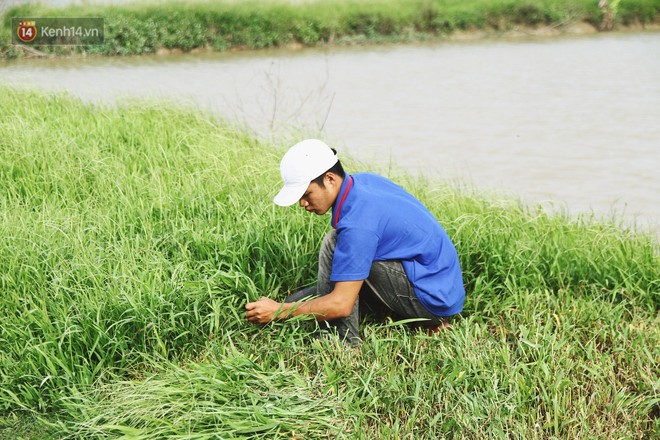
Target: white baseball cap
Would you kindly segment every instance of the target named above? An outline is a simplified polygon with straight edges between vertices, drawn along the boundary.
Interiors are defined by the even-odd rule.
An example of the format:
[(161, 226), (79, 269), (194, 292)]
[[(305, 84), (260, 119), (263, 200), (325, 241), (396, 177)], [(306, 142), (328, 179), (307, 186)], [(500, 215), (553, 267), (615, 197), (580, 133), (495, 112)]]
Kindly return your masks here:
[(303, 196), (311, 181), (318, 177), (327, 171), (338, 162), (338, 158), (329, 146), (320, 140), (312, 139), (308, 139), (300, 142), (291, 147), (282, 158), (280, 165), (280, 170), (284, 185), (274, 199), (274, 203), (280, 206), (289, 206), (294, 204)]

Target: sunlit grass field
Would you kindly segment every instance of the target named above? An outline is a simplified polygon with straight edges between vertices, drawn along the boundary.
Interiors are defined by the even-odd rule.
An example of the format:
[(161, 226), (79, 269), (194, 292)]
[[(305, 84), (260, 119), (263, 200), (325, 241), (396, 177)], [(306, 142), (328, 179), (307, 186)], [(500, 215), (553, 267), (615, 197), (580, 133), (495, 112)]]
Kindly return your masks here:
[[(422, 199), (446, 228), (459, 251), (468, 293), (464, 312), (450, 330), (430, 336), (395, 321), (364, 323), (364, 340), (356, 351), (333, 339), (313, 339), (314, 322), (292, 321), (257, 327), (244, 320), (243, 304), (264, 295), (280, 300), (290, 291), (313, 282), (319, 241), (330, 226), (328, 218), (274, 206), (271, 201), (280, 184), (278, 164), (286, 145), (259, 140), (239, 129), (196, 111), (164, 103), (136, 102), (109, 107), (87, 105), (67, 96), (0, 87), (0, 438), (254, 439), (373, 438), (435, 439), (442, 438), (653, 438), (660, 430), (660, 317), (660, 261), (657, 238), (592, 218), (576, 219), (484, 195), (470, 189), (381, 170)], [(347, 158), (348, 172), (378, 169)]]

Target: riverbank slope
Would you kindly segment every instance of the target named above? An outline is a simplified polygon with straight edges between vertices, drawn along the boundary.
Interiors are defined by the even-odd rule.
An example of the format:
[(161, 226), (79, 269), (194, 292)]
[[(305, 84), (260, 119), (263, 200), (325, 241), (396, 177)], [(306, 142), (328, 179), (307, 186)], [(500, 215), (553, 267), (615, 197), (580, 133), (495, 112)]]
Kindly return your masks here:
[[(451, 331), (430, 335), (392, 321), (364, 324), (364, 340), (358, 351), (346, 350), (337, 340), (313, 338), (314, 325), (292, 320), (259, 327), (245, 321), (243, 306), (263, 295), (281, 300), (290, 290), (313, 282), (318, 245), (328, 227), (327, 219), (272, 205), (272, 197), (280, 182), (277, 165), (284, 146), (263, 143), (213, 118), (169, 104), (137, 103), (109, 107), (86, 105), (68, 96), (0, 87), (0, 316), (0, 438), (99, 438), (131, 436), (147, 439), (206, 437), (247, 438), (420, 438), (640, 438), (658, 428), (657, 361), (660, 357), (660, 261), (657, 238), (618, 228), (613, 224), (548, 214), (512, 200), (494, 199), (400, 174), (389, 175), (422, 200), (444, 226), (457, 247), (468, 293), (463, 316), (455, 320)], [(365, 167), (345, 157), (349, 173)]]
[[(63, 55), (131, 55), (195, 51), (218, 51), (286, 47), (294, 48), (330, 44), (357, 44), (387, 42), (407, 42), (443, 38), (480, 38), (508, 32), (541, 35), (633, 28), (657, 28), (660, 11), (660, 3), (652, 0), (611, 1), (601, 8), (597, 0), (507, 0), (503, 1), (485, 0), (466, 2), (459, 0), (380, 0), (369, 2), (354, 0), (339, 0), (331, 2), (215, 2), (155, 4), (139, 3), (120, 5), (93, 5), (52, 8), (35, 5), (25, 5), (8, 10), (3, 18), (0, 33), (0, 51), (3, 57)], [(49, 46), (11, 45), (11, 17), (102, 17), (105, 22), (104, 43), (92, 46)]]

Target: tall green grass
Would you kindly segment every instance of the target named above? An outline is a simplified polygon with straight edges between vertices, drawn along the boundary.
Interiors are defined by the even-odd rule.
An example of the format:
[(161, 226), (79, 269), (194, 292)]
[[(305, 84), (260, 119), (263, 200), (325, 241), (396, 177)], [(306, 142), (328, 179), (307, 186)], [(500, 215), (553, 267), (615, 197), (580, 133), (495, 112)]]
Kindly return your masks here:
[[(659, 427), (660, 267), (657, 238), (592, 219), (574, 219), (401, 174), (391, 175), (424, 201), (444, 225), (458, 248), (468, 290), (465, 311), (450, 331), (430, 336), (395, 322), (365, 324), (363, 342), (357, 351), (347, 350), (337, 341), (312, 338), (314, 326), (298, 320), (257, 327), (244, 320), (243, 304), (264, 295), (282, 300), (286, 292), (314, 281), (316, 252), (329, 222), (296, 209), (277, 208), (270, 202), (279, 185), (278, 164), (284, 145), (270, 145), (199, 111), (157, 102), (140, 102), (111, 107), (85, 105), (67, 95), (39, 93), (0, 87), (0, 437), (49, 438), (454, 438), (635, 438), (656, 435)], [(364, 168), (348, 159), (349, 172)]]
[[(598, 0), (480, 0), (467, 2), (459, 0), (379, 0), (375, 1), (340, 0), (295, 3), (280, 1), (171, 3), (163, 4), (138, 2), (133, 4), (69, 6), (61, 8), (26, 5), (8, 10), (3, 20), (3, 29), (0, 33), (0, 50), (8, 57), (18, 56), (21, 52), (10, 45), (10, 17), (103, 17), (105, 21), (105, 41), (102, 45), (82, 47), (45, 46), (38, 49), (51, 53), (62, 54), (80, 51), (92, 54), (117, 55), (153, 53), (161, 49), (191, 50), (200, 48), (220, 51), (245, 48), (254, 49), (300, 44), (310, 46), (327, 43), (397, 41), (412, 41), (469, 29), (485, 29), (506, 30), (519, 25), (554, 25), (558, 27), (569, 23), (585, 21), (597, 26), (603, 19), (603, 11), (598, 8)], [(622, 24), (657, 22), (660, 6), (656, 0), (626, 0), (618, 6), (615, 20)]]

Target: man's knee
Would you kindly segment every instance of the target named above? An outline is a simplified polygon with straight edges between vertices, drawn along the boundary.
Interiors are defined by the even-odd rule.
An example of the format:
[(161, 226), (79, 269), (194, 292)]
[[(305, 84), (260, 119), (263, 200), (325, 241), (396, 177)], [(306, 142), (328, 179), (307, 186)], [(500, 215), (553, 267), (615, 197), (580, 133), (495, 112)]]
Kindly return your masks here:
[(324, 237), (322, 244), (322, 248), (329, 247), (331, 247), (334, 251), (335, 243), (336, 245), (337, 235), (336, 230), (332, 229), (333, 230), (328, 231)]
[(320, 255), (321, 258), (326, 258), (331, 260), (334, 254), (335, 247), (337, 239), (337, 235), (335, 230), (333, 229), (326, 234), (324, 238), (321, 246)]

